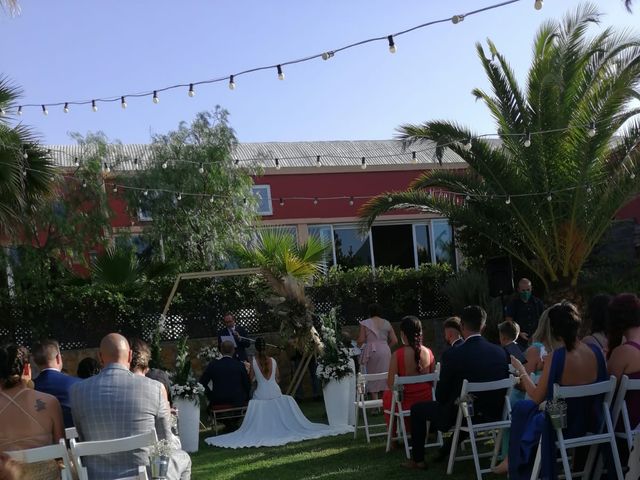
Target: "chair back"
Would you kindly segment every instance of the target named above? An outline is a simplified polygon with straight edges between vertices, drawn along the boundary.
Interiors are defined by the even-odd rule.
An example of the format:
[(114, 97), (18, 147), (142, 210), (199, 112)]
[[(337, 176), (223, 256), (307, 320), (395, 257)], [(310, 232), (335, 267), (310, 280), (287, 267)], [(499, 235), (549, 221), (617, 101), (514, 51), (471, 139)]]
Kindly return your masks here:
[(59, 443), (51, 445), (18, 451), (9, 451), (5, 453), (18, 462), (29, 464), (48, 460), (52, 460), (62, 458), (64, 466), (62, 473), (62, 480), (71, 479), (70, 468), (71, 465), (64, 439), (60, 439)]
[(410, 376), (400, 376), (396, 374), (394, 378), (394, 385), (405, 385), (434, 382), (434, 389), (439, 379), (440, 373), (440, 363), (438, 362), (435, 367), (434, 372), (427, 374), (416, 375)]
[(70, 428), (65, 428), (65, 437), (68, 441), (69, 440), (73, 438), (78, 438), (78, 436), (77, 429), (74, 427), (68, 427)]
[(630, 422), (628, 408), (626, 402), (627, 393), (631, 391), (640, 391), (640, 379), (631, 379), (626, 375), (622, 375), (620, 385), (613, 407), (612, 414), (612, 421), (614, 426), (616, 426), (621, 416), (622, 423), (624, 430), (624, 436), (627, 442), (628, 449), (631, 449), (633, 442), (633, 437), (640, 434), (640, 425), (631, 425)]
[[(460, 399), (466, 398), (468, 394), (494, 392), (505, 390), (503, 408), (502, 419), (506, 420), (510, 418), (511, 411), (510, 398), (511, 393), (516, 380), (514, 376), (510, 375), (508, 377), (500, 380), (485, 382), (470, 382), (465, 379), (461, 388)], [(462, 407), (465, 402), (460, 401), (459, 404), (457, 424), (465, 417), (469, 423), (472, 415), (471, 410)]]
[(580, 398), (591, 397), (605, 394), (604, 401), (608, 409), (611, 403), (615, 390), (616, 384), (616, 380), (615, 376), (611, 376), (608, 380), (591, 384), (574, 386), (562, 386), (558, 384), (554, 384), (553, 389), (553, 398), (556, 399), (561, 398), (565, 399), (570, 398)]

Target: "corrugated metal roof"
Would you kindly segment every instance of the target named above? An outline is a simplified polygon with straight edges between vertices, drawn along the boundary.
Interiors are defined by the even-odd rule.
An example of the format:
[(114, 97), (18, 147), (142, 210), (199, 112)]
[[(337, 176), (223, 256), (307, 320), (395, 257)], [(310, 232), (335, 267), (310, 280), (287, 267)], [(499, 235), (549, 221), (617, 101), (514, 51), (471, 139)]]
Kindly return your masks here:
[[(400, 140), (357, 140), (355, 141), (320, 141), (239, 143), (231, 156), (241, 162), (252, 162), (266, 168), (274, 168), (276, 157), (281, 168), (295, 168), (316, 167), (318, 155), (323, 167), (347, 167), (360, 168), (361, 158), (365, 156), (367, 165), (373, 166), (396, 165), (405, 165), (414, 163), (412, 152), (416, 152), (415, 164), (436, 164), (434, 151), (436, 146), (431, 142), (424, 142), (405, 149)], [(153, 157), (151, 146), (147, 144), (113, 144), (108, 146), (108, 151), (102, 162), (112, 165), (117, 165), (117, 170), (132, 170), (144, 167)], [(96, 154), (96, 150), (79, 145), (51, 145), (44, 147), (50, 150), (56, 164), (62, 167), (73, 167), (75, 158), (81, 158)], [(442, 161), (446, 164), (465, 162), (451, 150), (446, 149)]]

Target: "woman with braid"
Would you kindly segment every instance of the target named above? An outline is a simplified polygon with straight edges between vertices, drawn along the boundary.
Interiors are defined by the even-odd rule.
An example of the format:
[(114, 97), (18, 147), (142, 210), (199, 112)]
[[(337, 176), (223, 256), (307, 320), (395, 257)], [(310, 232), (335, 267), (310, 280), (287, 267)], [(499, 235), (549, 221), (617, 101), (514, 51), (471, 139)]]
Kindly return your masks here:
[[(435, 366), (435, 359), (431, 350), (422, 344), (422, 326), (420, 320), (414, 316), (405, 316), (402, 320), (400, 328), (402, 346), (396, 350), (392, 356), (388, 371), (388, 377), (387, 382), (389, 389), (384, 392), (383, 399), (383, 407), (386, 412), (391, 408), (392, 390), (396, 375), (401, 376), (412, 376), (433, 373)], [(407, 384), (403, 391), (402, 410), (409, 410), (414, 403), (432, 400), (432, 383)], [(405, 418), (405, 425), (409, 433), (411, 428), (409, 420)], [(389, 415), (385, 414), (385, 420), (389, 425)]]

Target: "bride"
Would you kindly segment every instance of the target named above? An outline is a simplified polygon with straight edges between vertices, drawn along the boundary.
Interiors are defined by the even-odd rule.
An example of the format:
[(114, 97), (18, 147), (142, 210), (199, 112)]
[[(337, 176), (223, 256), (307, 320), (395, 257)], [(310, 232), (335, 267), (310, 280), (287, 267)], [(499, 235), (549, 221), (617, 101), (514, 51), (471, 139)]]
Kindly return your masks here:
[(345, 425), (333, 427), (327, 425), (310, 422), (303, 414), (295, 401), (291, 396), (283, 395), (277, 382), (279, 375), (277, 364), (274, 358), (265, 355), (266, 344), (264, 338), (258, 338), (255, 343), (256, 355), (252, 361), (250, 374), (252, 379), (257, 381), (257, 387), (250, 402), (243, 422), (239, 429), (229, 434), (206, 438), (205, 442), (210, 445), (227, 448), (278, 446), (293, 442), (333, 435), (337, 435), (353, 431), (351, 426)]

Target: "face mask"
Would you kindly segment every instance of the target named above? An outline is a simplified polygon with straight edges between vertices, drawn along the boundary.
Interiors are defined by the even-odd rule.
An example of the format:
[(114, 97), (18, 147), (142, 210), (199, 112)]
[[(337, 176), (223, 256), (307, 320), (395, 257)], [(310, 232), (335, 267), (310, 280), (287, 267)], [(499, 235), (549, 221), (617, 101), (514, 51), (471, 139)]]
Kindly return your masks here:
[(521, 299), (525, 302), (527, 302), (531, 297), (531, 292), (529, 291), (523, 291), (519, 293)]

